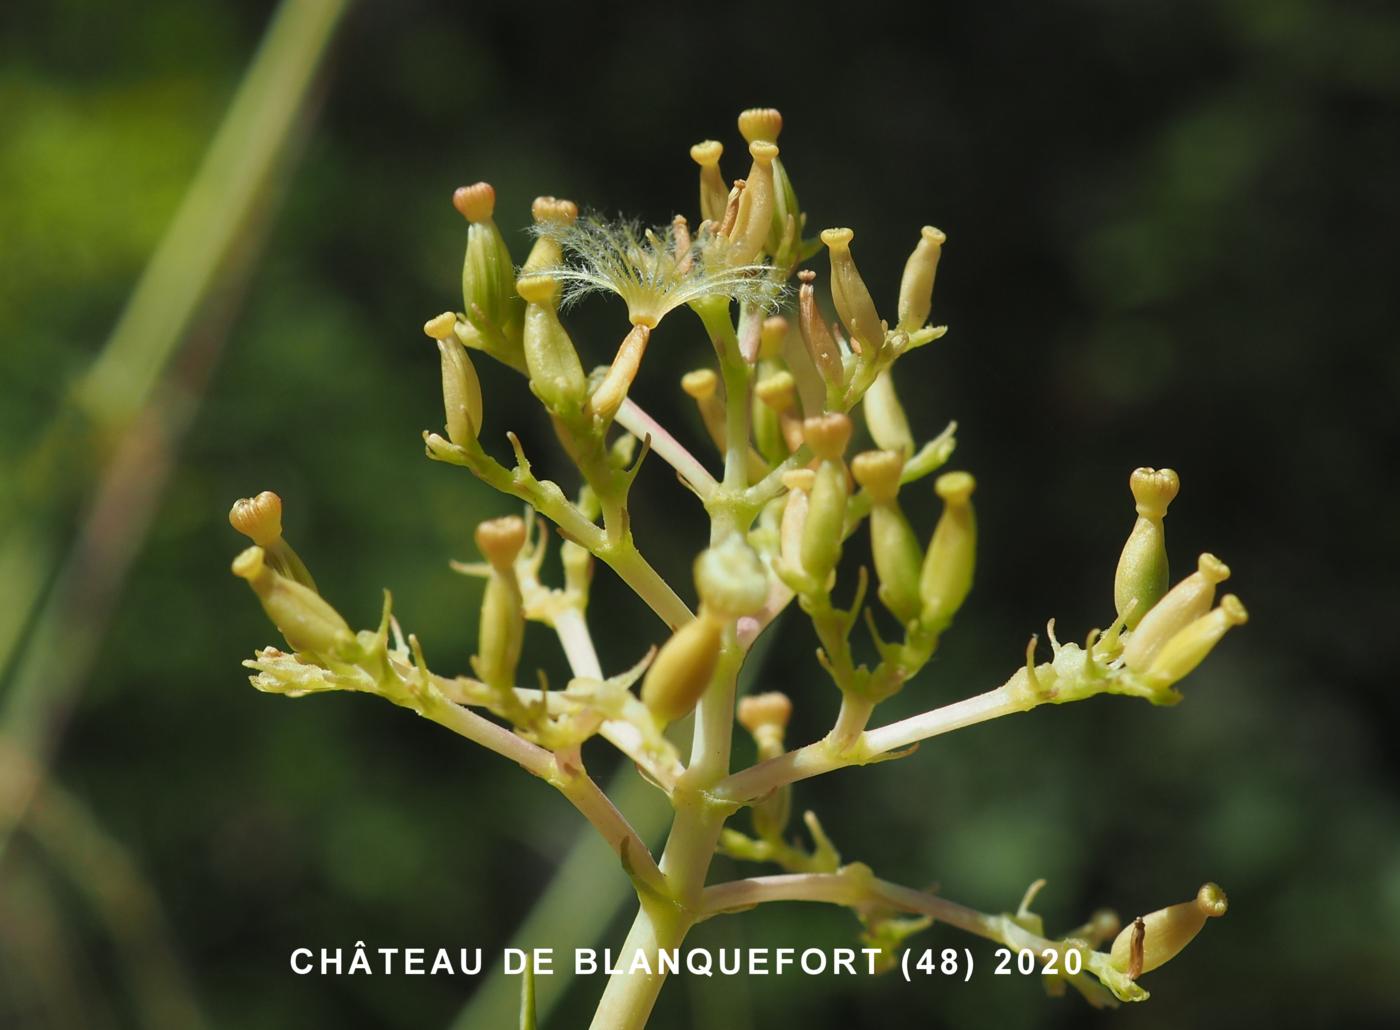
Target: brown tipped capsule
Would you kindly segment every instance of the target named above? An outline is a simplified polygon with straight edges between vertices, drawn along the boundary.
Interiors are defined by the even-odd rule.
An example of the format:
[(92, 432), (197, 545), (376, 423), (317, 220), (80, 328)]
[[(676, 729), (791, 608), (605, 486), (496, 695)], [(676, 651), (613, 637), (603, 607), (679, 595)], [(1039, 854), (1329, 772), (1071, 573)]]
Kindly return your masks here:
[(1196, 619), (1208, 613), (1214, 600), (1216, 586), (1228, 578), (1231, 570), (1214, 555), (1206, 553), (1199, 556), (1197, 571), (1177, 584), (1145, 615), (1131, 634), (1123, 652), (1124, 665), (1135, 671), (1143, 672), (1169, 639)]
[(840, 350), (817, 306), (814, 285), (815, 273), (810, 270), (803, 270), (797, 275), (802, 284), (799, 289), (799, 330), (806, 348), (822, 379), (829, 385), (838, 386), (843, 383), (845, 374)]
[(879, 351), (884, 342), (885, 330), (869, 292), (855, 264), (849, 247), (855, 233), (849, 228), (832, 228), (821, 232), (821, 240), (827, 246), (831, 269), (831, 288), (834, 305), (853, 342), (853, 347), (869, 358), (873, 358)]
[(1154, 970), (1179, 954), (1201, 930), (1208, 919), (1224, 915), (1228, 908), (1228, 900), (1223, 890), (1216, 884), (1208, 883), (1201, 887), (1195, 899), (1152, 912), (1124, 928), (1113, 941), (1110, 953), (1110, 963), (1114, 969), (1133, 977)]
[(659, 724), (665, 725), (688, 714), (696, 705), (710, 682), (717, 664), (724, 625), (721, 620), (702, 611), (697, 617), (677, 630), (662, 646), (648, 669), (641, 688), (641, 698)]
[(293, 650), (318, 655), (337, 656), (345, 654), (355, 642), (354, 634), (339, 613), (314, 590), (274, 570), (267, 561), (265, 549), (255, 545), (241, 552), (232, 564), (233, 574), (246, 580), (257, 595), (266, 613)]
[(1187, 625), (1164, 643), (1149, 663), (1143, 677), (1156, 687), (1163, 688), (1178, 682), (1196, 668), (1232, 627), (1242, 625), (1248, 621), (1248, 612), (1238, 597), (1227, 593), (1216, 608)]
[(1170, 582), (1163, 523), (1168, 507), (1179, 491), (1179, 478), (1172, 469), (1138, 468), (1130, 475), (1130, 488), (1134, 497), (1138, 517), (1120, 556), (1115, 577), (1115, 603), (1118, 614), (1132, 630), (1166, 592)]
[(254, 497), (238, 499), (229, 512), (229, 521), (233, 528), (263, 548), (269, 547), (282, 536), (282, 501), (278, 495), (270, 491), (263, 491)]
[(921, 238), (906, 263), (901, 282), (898, 306), (898, 328), (906, 332), (914, 332), (927, 322), (931, 308), (931, 298), (942, 245), (947, 238), (941, 231), (931, 226), (924, 226), (921, 231)]
[(841, 413), (829, 413), (805, 419), (803, 423), (804, 439), (815, 455), (823, 461), (839, 462), (851, 438), (852, 426), (849, 417)]
[(516, 559), (526, 542), (526, 527), (523, 519), (515, 514), (483, 521), (477, 527), (474, 535), (477, 546), (492, 568), (501, 572), (510, 572)]
[(771, 143), (776, 142), (783, 126), (782, 114), (776, 108), (753, 108), (742, 111), (738, 118), (738, 129), (747, 143), (758, 141)]
[(492, 218), (495, 202), (495, 192), (489, 184), (483, 182), (457, 189), (453, 198), (454, 206), (470, 223), (462, 272), (464, 311), (478, 331), (491, 331), (510, 340), (518, 340), (521, 305), (514, 288), (514, 266), (508, 247)]
[(708, 220), (718, 224), (723, 220), (729, 191), (726, 187), (719, 166), (719, 161), (723, 151), (722, 143), (708, 139), (691, 147), (690, 156), (700, 168), (700, 208), (702, 220)]
[(474, 224), (486, 222), (492, 218), (496, 199), (494, 188), (487, 182), (478, 182), (469, 186), (463, 186), (456, 189), (453, 195), (453, 205), (460, 214), (470, 222)]

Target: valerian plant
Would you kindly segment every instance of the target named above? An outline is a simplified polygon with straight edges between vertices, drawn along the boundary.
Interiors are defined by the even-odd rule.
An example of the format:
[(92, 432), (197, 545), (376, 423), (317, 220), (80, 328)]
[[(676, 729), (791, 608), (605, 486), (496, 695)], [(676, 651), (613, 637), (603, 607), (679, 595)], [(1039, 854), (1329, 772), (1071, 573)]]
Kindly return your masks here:
[[(812, 237), (779, 150), (780, 113), (756, 108), (738, 118), (751, 163), (745, 177), (727, 185), (719, 169), (722, 144), (706, 140), (690, 151), (700, 171), (698, 228), (681, 215), (661, 229), (580, 216), (574, 203), (545, 196), (534, 201), (534, 245), (518, 268), (493, 218), (495, 192), (486, 182), (458, 189), (453, 202), (468, 223), (461, 307), (425, 324), (440, 353), (445, 431), (424, 433), (428, 458), (462, 467), (527, 508), (480, 524), (474, 536), (484, 562), (456, 567), (486, 580), (471, 676), (434, 673), (416, 636), (401, 633), (386, 595), (378, 628), (352, 631), (281, 534), (281, 501), (269, 492), (235, 504), (230, 521), (254, 543), (234, 561), (291, 649), (264, 648), (249, 663), (257, 689), (295, 697), (335, 689), (377, 694), (515, 762), (561, 792), (603, 836), (635, 888), (639, 910), (591, 1025), (609, 1030), (644, 1027), (664, 981), (661, 950), (678, 948), (697, 922), (776, 901), (821, 901), (851, 908), (888, 966), (908, 935), (937, 920), (1039, 957), (1052, 990), (1072, 986), (1097, 1007), (1147, 998), (1138, 978), (1174, 956), (1227, 902), (1218, 886), (1122, 926), (1106, 909), (1065, 934), (1049, 935), (1030, 907), (1038, 882), (1014, 912), (986, 913), (879, 878), (865, 863), (844, 863), (813, 811), (803, 817), (810, 844), (788, 834), (794, 784), (837, 769), (904, 757), (922, 740), (1002, 716), (1113, 693), (1171, 706), (1182, 698), (1175, 687), (1247, 613), (1235, 595), (1214, 596), (1230, 570), (1208, 553), (1187, 578), (1170, 587), (1162, 521), (1180, 486), (1174, 471), (1139, 468), (1129, 478), (1137, 516), (1116, 568), (1113, 621), (1078, 644), (1047, 632), (1051, 656), (1042, 662), (1034, 635), (1005, 683), (985, 693), (870, 729), (873, 713), (927, 666), (972, 587), (977, 543), (971, 474), (945, 471), (932, 482), (944, 508), (926, 541), (905, 516), (899, 495), (937, 473), (953, 453), (955, 425), (918, 447), (896, 393), (896, 370), (946, 329), (928, 322), (944, 233), (925, 225), (903, 270), (893, 322), (882, 315), (856, 264), (851, 228), (829, 228)], [(775, 691), (736, 699), (736, 680), (755, 639), (794, 602), (812, 623), (821, 664), (840, 694), (839, 715), (824, 738), (790, 749), (784, 737), (793, 703)], [(723, 458), (718, 475), (628, 395), (654, 329), (682, 309), (697, 317), (713, 347), (713, 362), (681, 382)], [(637, 546), (627, 495), (648, 452), (669, 464), (710, 518), (709, 544), (695, 558), (693, 585), (666, 583)], [(487, 354), (525, 376), (581, 482), (574, 493), (535, 474), (515, 434), (506, 433), (514, 458), (504, 464), (479, 441), (488, 414), (471, 354)], [(586, 620), (594, 558), (611, 568), (659, 617), (658, 644), (631, 668), (604, 674)], [(675, 819), (658, 858), (588, 773), (582, 747), (596, 736), (620, 750), (671, 803)], [(610, 363), (588, 370), (560, 316), (560, 306), (594, 292), (621, 296), (630, 320)], [(574, 677), (558, 691), (518, 685), (526, 622), (543, 623), (556, 634)], [(886, 640), (866, 604), (867, 572), (838, 585), (838, 560), (867, 522), (876, 599), (900, 628)], [(784, 871), (709, 884), (711, 861), (718, 854)], [(561, 535), (562, 586), (546, 586), (546, 522)], [(730, 769), (736, 721), (756, 741), (757, 764)], [(850, 639), (864, 614), (879, 660), (859, 662)], [(838, 320), (829, 323), (816, 297), (822, 271)], [(874, 446), (848, 458), (858, 418)], [(746, 807), (748, 832), (728, 825)], [(801, 268), (825, 251), (824, 270)], [(676, 743), (688, 725), (688, 751)]]

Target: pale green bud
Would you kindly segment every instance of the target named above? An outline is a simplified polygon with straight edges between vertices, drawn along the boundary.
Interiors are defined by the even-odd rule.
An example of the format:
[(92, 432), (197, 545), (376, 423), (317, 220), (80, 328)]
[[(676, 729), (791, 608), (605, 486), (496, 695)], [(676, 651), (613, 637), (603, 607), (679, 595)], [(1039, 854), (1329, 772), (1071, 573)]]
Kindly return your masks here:
[(702, 609), (698, 616), (678, 629), (660, 649), (648, 670), (641, 686), (641, 698), (656, 720), (663, 726), (686, 715), (695, 707), (714, 674), (721, 646), (724, 621), (715, 615)]
[(915, 445), (907, 417), (895, 391), (891, 369), (887, 368), (879, 374), (864, 395), (863, 408), (866, 424), (872, 438), (882, 450), (897, 451), (908, 457), (913, 454)]
[(832, 228), (821, 232), (821, 240), (827, 246), (831, 270), (831, 291), (834, 305), (851, 338), (853, 348), (868, 358), (874, 358), (884, 343), (885, 329), (871, 296), (855, 264), (849, 247), (855, 233), (849, 228)]
[(445, 312), (425, 324), (424, 331), (431, 338), (435, 339), (440, 353), (442, 388), (448, 438), (453, 443), (462, 447), (478, 437), (483, 417), (483, 403), (480, 383), (473, 364), (455, 333), (455, 316), (450, 312)]
[(732, 266), (749, 265), (758, 260), (767, 242), (772, 224), (775, 192), (773, 163), (780, 150), (775, 144), (757, 140), (748, 145), (753, 161), (741, 195), (735, 221), (728, 234), (729, 246), (726, 252), (726, 262)]
[(690, 155), (700, 169), (699, 191), (701, 218), (718, 224), (723, 220), (729, 191), (719, 168), (719, 162), (724, 147), (717, 141), (707, 140), (690, 147)]
[(1123, 663), (1130, 669), (1140, 672), (1145, 670), (1153, 658), (1174, 635), (1191, 623), (1209, 612), (1213, 603), (1216, 585), (1228, 579), (1231, 570), (1214, 555), (1206, 553), (1199, 557), (1198, 570), (1173, 587), (1142, 619), (1130, 636), (1123, 652)]
[(487, 182), (457, 188), (453, 196), (454, 207), (470, 223), (462, 276), (464, 309), (470, 317), (479, 317), (508, 337), (521, 320), (521, 304), (514, 287), (515, 270), (508, 248), (494, 221), (495, 191)]
[(871, 497), (870, 528), (872, 552), (881, 601), (904, 624), (918, 617), (922, 608), (920, 590), (922, 550), (907, 518), (898, 503), (897, 498), (904, 461), (903, 455), (895, 451), (870, 451), (857, 455), (851, 462), (852, 475)]
[(310, 573), (301, 559), (282, 535), (282, 501), (278, 495), (270, 491), (263, 491), (255, 497), (240, 499), (234, 503), (229, 514), (230, 525), (264, 550), (264, 560), (270, 569), (315, 591), (316, 586)]
[(839, 385), (843, 383), (845, 374), (840, 349), (817, 306), (814, 284), (815, 273), (808, 268), (797, 273), (801, 284), (799, 291), (799, 329), (805, 346), (819, 374), (828, 385)]
[(1200, 664), (1231, 627), (1241, 625), (1248, 621), (1248, 613), (1239, 598), (1231, 593), (1221, 599), (1219, 606), (1182, 628), (1163, 644), (1149, 663), (1142, 677), (1157, 687), (1168, 687), (1182, 679)]
[(257, 595), (266, 613), (294, 651), (320, 655), (337, 656), (345, 654), (355, 643), (355, 636), (341, 615), (314, 590), (273, 570), (269, 565), (263, 548), (255, 545), (241, 552), (231, 565), (234, 574), (246, 580)]
[(474, 532), (478, 548), (491, 566), (484, 593), (479, 624), (478, 652), (472, 663), (479, 678), (490, 687), (501, 691), (513, 689), (523, 645), (525, 622), (522, 596), (513, 563), (525, 544), (526, 526), (520, 516), (507, 516), (482, 522)]
[(587, 397), (587, 380), (573, 342), (557, 317), (559, 287), (556, 281), (545, 275), (522, 277), (516, 286), (526, 303), (523, 342), (525, 359), (532, 390), (552, 413), (562, 414), (579, 411)]
[(766, 602), (769, 591), (769, 580), (763, 565), (755, 552), (737, 533), (717, 546), (704, 550), (696, 560), (694, 567), (695, 582), (703, 605), (721, 618), (732, 619), (756, 613)]
[(840, 558), (848, 493), (846, 468), (838, 461), (824, 460), (817, 469), (809, 495), (808, 508), (801, 538), (800, 556), (802, 568), (820, 584), (825, 584)]
[(920, 618), (925, 630), (936, 633), (942, 632), (962, 605), (972, 586), (976, 552), (976, 522), (971, 496), (975, 488), (975, 479), (967, 472), (951, 472), (939, 476), (935, 483), (935, 491), (944, 502), (944, 509), (936, 526), (923, 562), (919, 587), (922, 606)]
[(921, 231), (921, 238), (906, 263), (901, 282), (898, 305), (898, 319), (897, 328), (906, 332), (914, 332), (927, 322), (931, 308), (931, 298), (942, 245), (947, 238), (941, 231), (931, 226), (924, 226)]
[(1129, 484), (1135, 500), (1138, 518), (1121, 553), (1115, 577), (1115, 603), (1118, 615), (1125, 620), (1126, 627), (1132, 630), (1166, 592), (1170, 583), (1163, 522), (1169, 505), (1179, 491), (1179, 478), (1172, 469), (1138, 468), (1131, 475)]
[(1113, 968), (1133, 979), (1164, 964), (1181, 952), (1200, 931), (1208, 919), (1224, 915), (1228, 908), (1228, 900), (1223, 890), (1216, 884), (1208, 883), (1201, 887), (1196, 897), (1190, 901), (1160, 909), (1138, 919), (1122, 929), (1111, 946), (1110, 963)]

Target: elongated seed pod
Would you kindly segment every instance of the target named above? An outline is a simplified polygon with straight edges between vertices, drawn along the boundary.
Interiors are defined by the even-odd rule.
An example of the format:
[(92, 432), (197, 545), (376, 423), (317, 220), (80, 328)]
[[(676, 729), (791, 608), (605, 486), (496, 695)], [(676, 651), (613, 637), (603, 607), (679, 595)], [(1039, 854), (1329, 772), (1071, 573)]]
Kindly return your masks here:
[(1215, 556), (1207, 553), (1199, 557), (1198, 570), (1173, 587), (1162, 599), (1148, 611), (1131, 634), (1123, 652), (1124, 665), (1135, 671), (1144, 671), (1152, 659), (1175, 634), (1211, 610), (1216, 586), (1230, 577), (1230, 569)]
[(523, 340), (525, 360), (532, 390), (553, 413), (562, 414), (579, 410), (587, 394), (587, 380), (573, 342), (557, 317), (558, 284), (547, 276), (529, 276), (520, 278), (517, 287), (526, 304)]
[(920, 581), (923, 553), (918, 541), (897, 499), (900, 478), (904, 462), (902, 454), (895, 451), (870, 451), (857, 455), (851, 462), (852, 475), (869, 494), (872, 502), (870, 514), (870, 538), (880, 601), (904, 624), (919, 616), (921, 609)]
[(638, 371), (649, 340), (650, 329), (646, 324), (638, 323), (633, 326), (620, 345), (613, 361), (604, 377), (592, 394), (590, 400), (594, 413), (604, 420), (609, 421), (614, 417), (622, 404)]
[(858, 350), (867, 358), (873, 358), (879, 351), (884, 341), (885, 330), (872, 298), (856, 266), (849, 247), (855, 233), (849, 228), (832, 228), (821, 232), (821, 240), (827, 246), (831, 269), (831, 287), (833, 302), (840, 317)]
[(723, 219), (729, 191), (719, 169), (719, 161), (724, 148), (718, 141), (706, 140), (691, 147), (690, 156), (700, 168), (699, 187), (699, 201), (702, 220), (713, 221), (717, 226)]
[(934, 490), (944, 502), (944, 509), (936, 526), (924, 559), (920, 577), (921, 622), (926, 630), (937, 634), (945, 630), (971, 590), (976, 554), (976, 521), (971, 498), (976, 482), (967, 472), (951, 472), (937, 478)]
[(494, 221), (495, 191), (487, 182), (458, 188), (453, 195), (454, 207), (470, 222), (462, 276), (464, 311), (479, 311), (486, 321), (507, 335), (512, 334), (521, 317), (521, 304), (514, 287), (514, 266), (506, 243)]
[(1179, 490), (1179, 478), (1172, 469), (1138, 468), (1130, 475), (1130, 488), (1134, 497), (1138, 517), (1121, 553), (1115, 576), (1115, 603), (1118, 615), (1124, 618), (1126, 627), (1132, 630), (1166, 592), (1170, 583), (1163, 522), (1167, 509)]
[(883, 450), (900, 452), (907, 458), (913, 454), (915, 445), (907, 417), (896, 393), (891, 369), (887, 368), (878, 375), (863, 397), (862, 406), (867, 427), (876, 444)]
[(1195, 899), (1154, 911), (1125, 926), (1115, 939), (1110, 949), (1110, 963), (1113, 968), (1134, 978), (1159, 967), (1180, 953), (1201, 930), (1208, 919), (1224, 915), (1228, 908), (1228, 900), (1223, 890), (1216, 884), (1208, 883), (1201, 887)]
[(447, 432), (450, 441), (460, 446), (464, 446), (479, 435), (483, 414), (483, 403), (480, 382), (469, 356), (455, 334), (455, 316), (450, 312), (444, 312), (424, 325), (424, 332), (436, 341), (440, 355), (442, 388)]
[(1143, 677), (1150, 683), (1160, 688), (1168, 687), (1182, 679), (1197, 667), (1230, 629), (1248, 621), (1248, 613), (1239, 598), (1232, 594), (1226, 594), (1216, 608), (1192, 622), (1172, 636), (1160, 649), (1147, 667)]
[(913, 332), (927, 323), (931, 308), (931, 299), (942, 245), (947, 238), (941, 231), (931, 226), (924, 226), (921, 231), (921, 238), (906, 263), (902, 278), (899, 296), (897, 328), (906, 332)]
[(513, 564), (525, 542), (526, 528), (520, 516), (509, 516), (482, 522), (476, 529), (475, 538), (479, 548), (491, 567), (483, 597), (478, 628), (478, 650), (473, 663), (478, 676), (487, 685), (498, 691), (512, 691), (523, 647), (525, 624), (522, 595)]
[(246, 580), (257, 595), (266, 613), (294, 651), (335, 657), (347, 651), (355, 642), (354, 634), (339, 613), (315, 591), (273, 570), (266, 562), (264, 548), (255, 545), (246, 549), (236, 557), (231, 568), (234, 574)]
[(774, 204), (774, 182), (772, 164), (778, 153), (778, 147), (771, 143), (756, 140), (748, 146), (753, 162), (740, 199), (735, 223), (729, 235), (729, 246), (726, 259), (729, 264), (736, 266), (754, 263), (763, 251), (771, 229)]

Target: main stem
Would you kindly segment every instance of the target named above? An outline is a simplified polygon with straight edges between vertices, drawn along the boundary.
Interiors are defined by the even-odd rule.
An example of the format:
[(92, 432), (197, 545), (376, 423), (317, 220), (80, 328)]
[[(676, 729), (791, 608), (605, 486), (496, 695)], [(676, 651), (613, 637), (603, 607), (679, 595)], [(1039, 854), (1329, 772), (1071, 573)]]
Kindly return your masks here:
[[(658, 955), (662, 949), (679, 947), (691, 927), (701, 917), (705, 882), (724, 822), (735, 807), (714, 801), (712, 789), (729, 774), (736, 682), (746, 654), (733, 623), (725, 631), (715, 675), (697, 707), (690, 764), (671, 795), (676, 815), (659, 865), (666, 884), (665, 898), (644, 898), (620, 955), (618, 972), (610, 978), (592, 1022), (591, 1030), (643, 1030), (666, 978), (659, 970)], [(726, 391), (726, 458), (721, 492), (734, 501), (712, 505), (711, 544), (715, 545), (746, 528), (741, 495), (747, 486), (750, 368), (743, 358), (726, 306), (697, 310), (714, 340)], [(628, 973), (635, 956), (644, 955), (649, 972)]]

